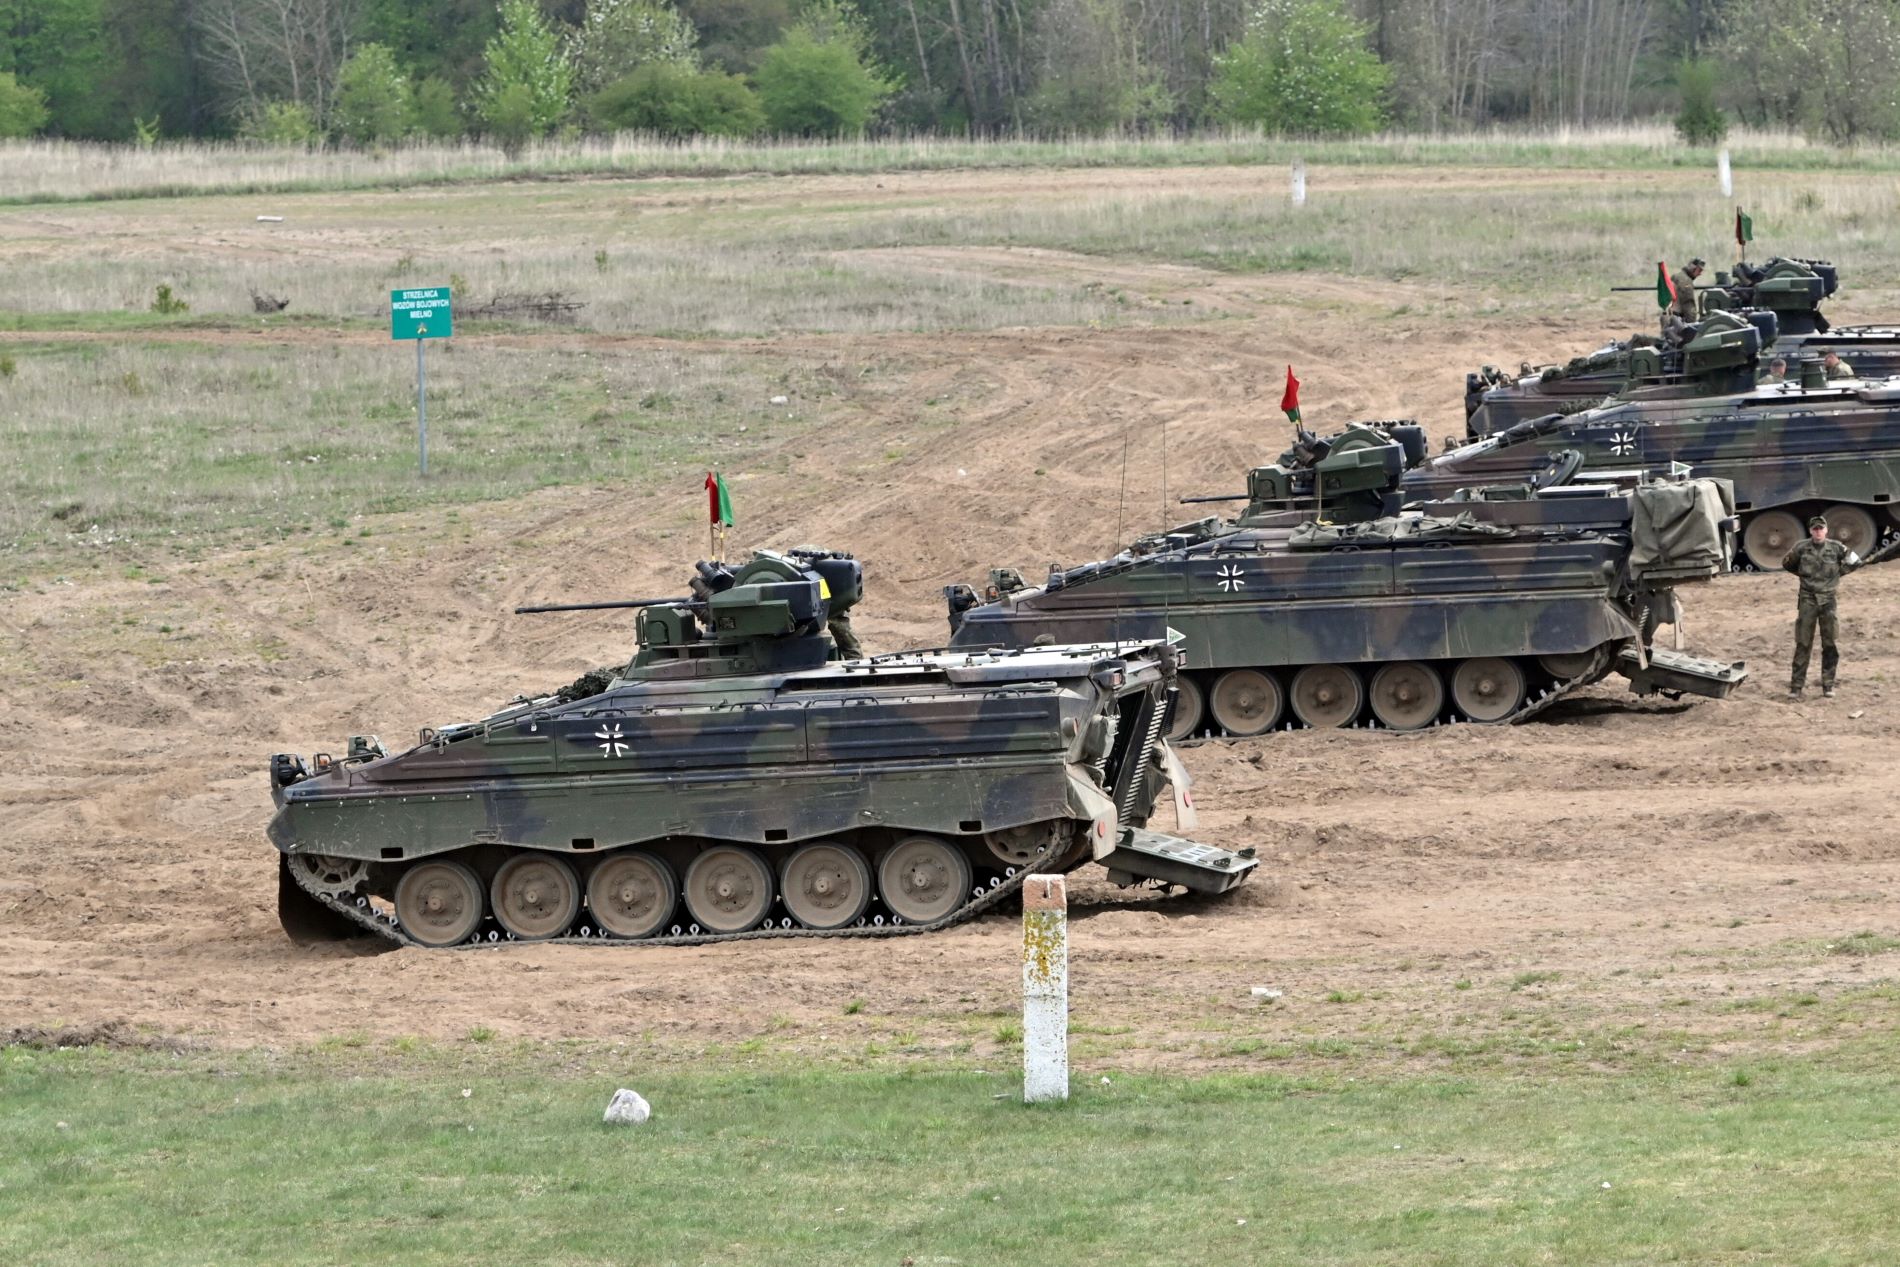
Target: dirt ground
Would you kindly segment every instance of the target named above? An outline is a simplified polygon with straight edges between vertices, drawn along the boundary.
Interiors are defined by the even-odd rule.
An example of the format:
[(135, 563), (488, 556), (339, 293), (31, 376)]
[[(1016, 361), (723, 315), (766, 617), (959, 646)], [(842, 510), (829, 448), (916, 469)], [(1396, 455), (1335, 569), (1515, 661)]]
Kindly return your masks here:
[[(664, 949), (517, 947), (483, 953), (298, 949), (277, 928), (266, 765), (270, 752), (335, 750), (351, 732), (400, 739), (626, 655), (630, 623), (619, 616), (512, 617), (515, 603), (666, 592), (701, 551), (695, 471), (675, 496), (634, 498), (610, 487), (551, 490), (507, 503), (392, 518), (354, 548), (265, 542), (136, 579), (49, 583), (0, 598), (6, 736), (0, 750), (0, 1027), (123, 1024), (239, 1047), (353, 1036), (458, 1039), (479, 1026), (509, 1036), (634, 1039), (681, 1060), (757, 1038), (795, 1053), (996, 1052), (1018, 988), (1017, 923), (1005, 916), (925, 939)], [(1843, 996), (1881, 980), (1883, 959), (1828, 953), (1846, 934), (1900, 931), (1900, 842), (1894, 839), (1900, 640), (1885, 617), (1900, 599), (1900, 567), (1855, 576), (1844, 587), (1841, 697), (1792, 705), (1779, 695), (1791, 642), (1793, 578), (1729, 577), (1686, 594), (1691, 650), (1752, 663), (1754, 679), (1728, 702), (1639, 702), (1606, 683), (1518, 728), (1446, 728), (1419, 735), (1305, 732), (1191, 750), (1205, 840), (1258, 847), (1264, 860), (1252, 882), (1222, 901), (1124, 895), (1084, 872), (1071, 975), (1085, 1060), (1187, 1068), (1242, 1064), (1261, 1042), (1319, 1058), (1333, 1039), (1400, 1054), (1450, 1033), (1513, 1037), (1560, 1013), (1566, 1036), (1587, 1043), (1648, 1032), (1733, 1050), (1803, 1042), (1802, 1027), (1749, 1000)], [(741, 546), (828, 542), (865, 558), (872, 588), (858, 628), (875, 650), (942, 640), (940, 587), (1000, 563), (1080, 562), (1184, 512), (1167, 498), (1237, 488), (1244, 468), (1284, 447), (1277, 401), (1284, 365), (1300, 365), (1323, 426), (1358, 417), (1422, 417), (1441, 433), (1457, 418), (1462, 366), (1579, 351), (1608, 333), (1561, 322), (1394, 326), (1381, 382), (1350, 377), (1358, 287), (1346, 280), (1232, 279), (1175, 267), (1093, 263), (1048, 252), (931, 250), (943, 267), (1066, 279), (1089, 266), (1146, 295), (1192, 290), (1230, 315), (1191, 327), (786, 339), (785, 352), (826, 365), (837, 388), (824, 429), (788, 442), (775, 471), (737, 480)]]

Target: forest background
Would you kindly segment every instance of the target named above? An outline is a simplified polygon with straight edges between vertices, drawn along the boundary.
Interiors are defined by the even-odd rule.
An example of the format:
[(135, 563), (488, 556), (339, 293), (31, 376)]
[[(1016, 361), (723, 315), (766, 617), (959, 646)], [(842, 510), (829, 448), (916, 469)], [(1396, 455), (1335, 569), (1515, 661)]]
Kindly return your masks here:
[(1690, 141), (1718, 140), (1730, 119), (1846, 143), (1900, 136), (1900, 0), (855, 0), (357, 0), (0, 0), (0, 134), (155, 143), (164, 138), (243, 138), (282, 143), (383, 145), (409, 138), (478, 135), (515, 145), (538, 137), (634, 130), (665, 136), (921, 134), (993, 136), (1125, 132), (1164, 133), (1240, 124), (1286, 135), (1352, 135), (1388, 128), (1446, 132), (1508, 123), (1549, 127), (1672, 117)]

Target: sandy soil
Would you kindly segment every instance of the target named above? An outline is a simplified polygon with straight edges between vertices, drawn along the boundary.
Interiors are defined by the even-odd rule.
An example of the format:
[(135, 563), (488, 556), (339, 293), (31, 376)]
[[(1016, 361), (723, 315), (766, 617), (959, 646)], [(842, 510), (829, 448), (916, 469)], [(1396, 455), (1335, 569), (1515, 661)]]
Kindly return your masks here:
[[(0, 1026), (125, 1023), (236, 1046), (348, 1035), (642, 1037), (677, 1059), (757, 1035), (800, 1052), (996, 1050), (995, 1029), (1015, 1006), (1017, 925), (1005, 916), (927, 939), (672, 950), (530, 947), (483, 953), (298, 950), (278, 930), (265, 767), (270, 752), (334, 749), (353, 731), (399, 738), (625, 655), (628, 623), (614, 615), (536, 619), (507, 615), (514, 603), (665, 591), (698, 550), (695, 488), (636, 500), (613, 488), (563, 489), (446, 516), (395, 517), (350, 549), (271, 543), (162, 567), (160, 579), (51, 583), (0, 598), (0, 682), (8, 724), (0, 765)], [(1606, 684), (1522, 727), (1390, 734), (1304, 733), (1192, 750), (1204, 839), (1261, 848), (1258, 876), (1232, 899), (1154, 901), (1084, 879), (1072, 977), (1085, 1059), (1178, 1067), (1246, 1063), (1244, 1042), (1311, 1043), (1522, 1032), (1527, 1009), (1558, 1008), (1578, 1036), (1669, 1029), (1734, 1048), (1801, 1042), (1800, 1031), (1736, 1001), (1844, 991), (1882, 979), (1884, 960), (1827, 954), (1828, 943), (1861, 929), (1900, 932), (1900, 843), (1894, 839), (1900, 641), (1884, 617), (1900, 598), (1900, 569), (1880, 569), (1846, 583), (1841, 698), (1793, 705), (1778, 697), (1791, 640), (1792, 577), (1738, 575), (1687, 594), (1692, 650), (1751, 661), (1757, 678), (1727, 703), (1638, 702)], [(1382, 383), (1352, 377), (1353, 286), (1226, 279), (1188, 269), (1108, 265), (1116, 285), (1218, 297), (1233, 318), (1193, 328), (786, 340), (787, 349), (834, 359), (824, 430), (788, 443), (777, 470), (738, 483), (742, 544), (835, 543), (867, 559), (873, 595), (859, 626), (874, 649), (941, 640), (940, 587), (1000, 563), (1078, 562), (1182, 512), (1168, 497), (1234, 489), (1247, 463), (1277, 454), (1287, 433), (1274, 408), (1285, 363), (1299, 364), (1327, 424), (1368, 416), (1456, 419), (1460, 367), (1589, 347), (1602, 332), (1526, 324), (1397, 327)], [(1051, 252), (933, 252), (941, 267), (1074, 275), (1084, 264)], [(1248, 993), (1262, 983), (1285, 992), (1276, 1005)]]

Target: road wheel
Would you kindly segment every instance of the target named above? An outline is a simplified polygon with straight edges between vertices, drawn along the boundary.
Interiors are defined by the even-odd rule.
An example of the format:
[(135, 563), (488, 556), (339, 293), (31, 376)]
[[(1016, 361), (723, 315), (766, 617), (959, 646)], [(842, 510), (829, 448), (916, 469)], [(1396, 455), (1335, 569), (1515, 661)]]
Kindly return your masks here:
[(960, 850), (937, 837), (918, 835), (901, 839), (885, 853), (878, 865), (879, 892), (887, 909), (907, 923), (928, 924), (949, 915), (971, 895), (972, 875), (969, 863)]
[(587, 905), (594, 923), (607, 935), (631, 939), (651, 937), (667, 924), (678, 899), (678, 882), (671, 867), (659, 858), (639, 851), (610, 855), (594, 868), (587, 885)]
[(1785, 554), (1806, 535), (1795, 514), (1780, 510), (1758, 512), (1751, 516), (1743, 532), (1743, 547), (1750, 561), (1758, 568), (1769, 570), (1779, 567)]
[(1229, 734), (1242, 737), (1258, 735), (1270, 730), (1278, 721), (1283, 710), (1284, 696), (1279, 684), (1269, 673), (1252, 669), (1234, 669), (1222, 674), (1213, 687), (1209, 704), (1214, 721)]
[(1168, 727), (1167, 738), (1172, 741), (1185, 739), (1200, 730), (1205, 712), (1204, 694), (1196, 680), (1184, 674), (1176, 676), (1173, 708)]
[(1395, 730), (1415, 730), (1430, 725), (1438, 716), (1443, 706), (1445, 694), (1441, 678), (1432, 666), (1419, 662), (1409, 661), (1388, 664), (1380, 668), (1371, 680), (1369, 692), (1371, 711), (1380, 722)]
[(1462, 661), (1454, 671), (1451, 688), (1454, 707), (1472, 721), (1486, 723), (1504, 720), (1522, 705), (1526, 693), (1523, 672), (1511, 660), (1494, 657), (1482, 657)]
[(764, 921), (776, 895), (771, 870), (757, 852), (746, 847), (722, 845), (701, 852), (688, 867), (683, 887), (687, 910), (704, 931), (726, 934), (749, 931)]
[(1336, 728), (1351, 722), (1359, 712), (1364, 700), (1364, 690), (1357, 673), (1349, 667), (1341, 665), (1313, 665), (1301, 669), (1293, 678), (1290, 691), (1290, 702), (1295, 715), (1305, 725), (1315, 728)]
[(855, 849), (828, 842), (816, 842), (799, 848), (785, 864), (782, 879), (782, 897), (788, 912), (802, 927), (827, 930), (848, 927), (864, 914), (871, 898), (872, 878), (869, 866)]
[(483, 886), (473, 870), (457, 861), (418, 862), (403, 874), (394, 894), (395, 913), (401, 928), (414, 940), (429, 947), (445, 947), (462, 943), (477, 930), (485, 913)]
[(1830, 539), (1838, 541), (1849, 550), (1864, 557), (1878, 546), (1878, 530), (1872, 514), (1862, 507), (1846, 504), (1835, 504), (1827, 507), (1824, 513), (1828, 523)]
[(571, 867), (561, 858), (529, 853), (511, 858), (498, 870), (490, 887), (490, 899), (497, 921), (520, 940), (542, 940), (565, 932), (578, 914), (581, 896), (580, 885)]

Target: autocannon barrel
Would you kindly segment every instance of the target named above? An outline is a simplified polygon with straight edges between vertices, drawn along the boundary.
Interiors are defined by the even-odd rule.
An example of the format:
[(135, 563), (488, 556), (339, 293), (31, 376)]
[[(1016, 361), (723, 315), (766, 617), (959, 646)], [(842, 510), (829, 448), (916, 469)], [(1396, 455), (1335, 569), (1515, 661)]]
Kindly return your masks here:
[(653, 606), (682, 605), (696, 603), (695, 599), (690, 596), (608, 601), (589, 603), (522, 606), (514, 609), (514, 614), (536, 614), (557, 612), (641, 608)]

